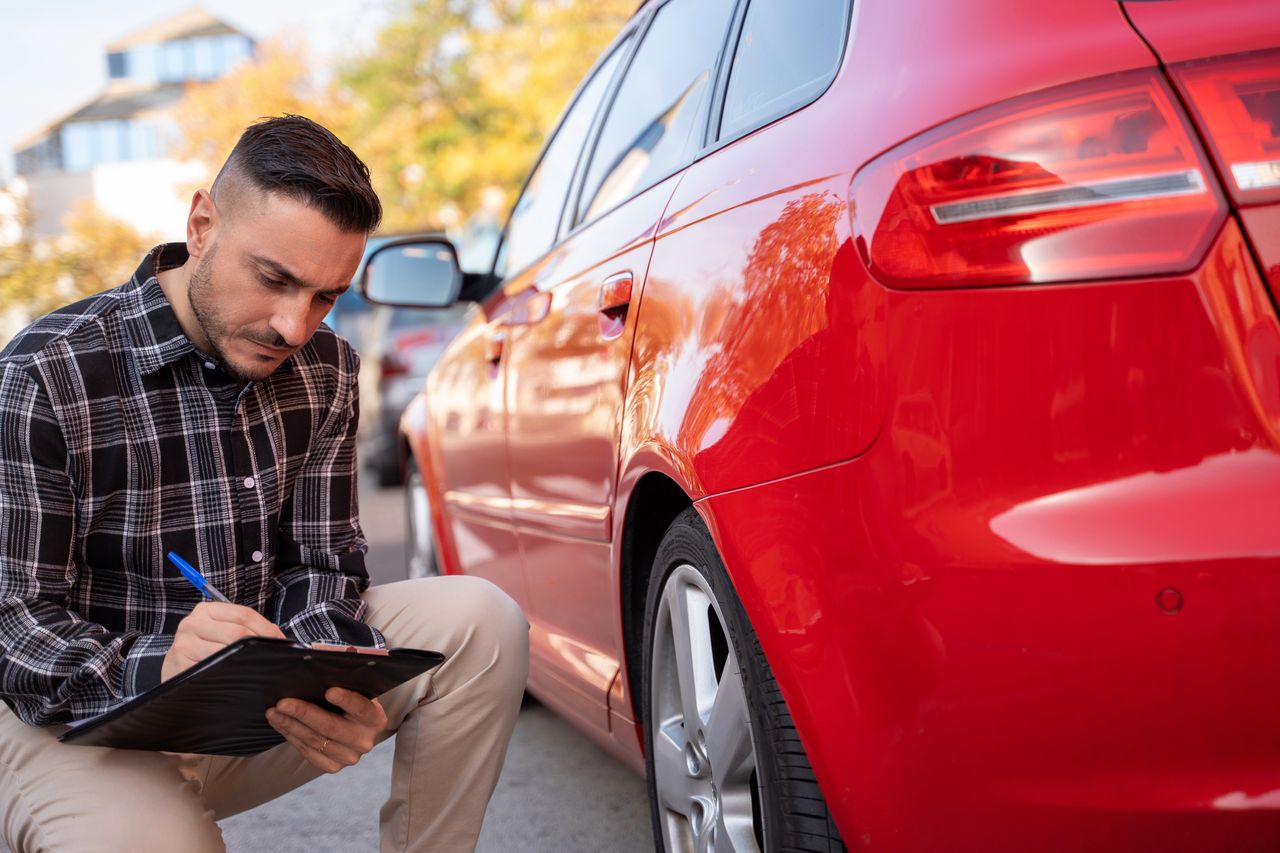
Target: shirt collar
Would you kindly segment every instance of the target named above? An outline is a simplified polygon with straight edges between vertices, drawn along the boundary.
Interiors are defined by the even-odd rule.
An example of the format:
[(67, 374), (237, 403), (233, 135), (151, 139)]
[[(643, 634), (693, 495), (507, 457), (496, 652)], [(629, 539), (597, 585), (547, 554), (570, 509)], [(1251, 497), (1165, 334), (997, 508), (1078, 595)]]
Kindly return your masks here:
[(156, 246), (145, 256), (134, 274), (126, 298), (130, 304), (125, 314), (125, 326), (133, 347), (141, 373), (147, 375), (196, 351), (194, 346), (184, 333), (173, 309), (158, 282), (157, 273), (183, 265), (189, 257), (184, 243), (168, 243)]

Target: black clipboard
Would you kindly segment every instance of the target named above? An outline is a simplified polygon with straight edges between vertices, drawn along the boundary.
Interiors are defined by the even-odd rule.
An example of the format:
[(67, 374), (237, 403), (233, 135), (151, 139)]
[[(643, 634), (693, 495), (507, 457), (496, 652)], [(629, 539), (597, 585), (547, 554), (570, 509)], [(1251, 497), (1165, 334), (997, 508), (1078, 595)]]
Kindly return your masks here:
[(285, 639), (243, 638), (153, 689), (112, 710), (73, 726), (58, 739), (69, 744), (231, 756), (255, 755), (285, 741), (267, 721), (264, 712), (283, 698), (298, 698), (340, 712), (322, 698), (329, 687), (342, 687), (373, 698), (439, 665), (445, 657), (438, 652), (413, 649), (358, 650), (353, 647), (309, 647)]

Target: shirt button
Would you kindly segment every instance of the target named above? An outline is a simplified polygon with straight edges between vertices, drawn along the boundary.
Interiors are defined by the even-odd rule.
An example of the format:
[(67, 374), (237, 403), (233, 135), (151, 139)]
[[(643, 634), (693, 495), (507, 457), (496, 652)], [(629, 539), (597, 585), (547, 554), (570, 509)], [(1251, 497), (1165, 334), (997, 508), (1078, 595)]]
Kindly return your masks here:
[(264, 555), (261, 551), (255, 551), (251, 554), (251, 558), (254, 562), (258, 562), (262, 560)]
[(207, 361), (203, 363), (206, 368), (211, 370), (216, 368), (216, 363), (212, 361)]
[(254, 488), (256, 482), (253, 477), (246, 477), (243, 482), (244, 488), (250, 489)]

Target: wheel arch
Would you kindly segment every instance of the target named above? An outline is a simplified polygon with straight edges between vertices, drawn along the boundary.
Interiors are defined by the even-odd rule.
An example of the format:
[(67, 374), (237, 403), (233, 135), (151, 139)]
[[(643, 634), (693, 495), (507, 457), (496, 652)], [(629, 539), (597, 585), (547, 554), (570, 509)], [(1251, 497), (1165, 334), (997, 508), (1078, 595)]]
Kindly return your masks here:
[(429, 409), (428, 396), (425, 388), (410, 401), (401, 417), (398, 433), (402, 467), (406, 470), (411, 459), (421, 472), (431, 505), (432, 524), (442, 574), (457, 573), (458, 563), (451, 530), (445, 521), (444, 498), (445, 487), (439, 475), (431, 449), (437, 445), (433, 437), (428, 437), (434, 426)]
[(643, 645), (645, 608), (651, 566), (664, 535), (670, 525), (681, 513), (695, 502), (674, 479), (659, 471), (649, 471), (640, 477), (630, 494), (621, 531), (620, 568), (620, 600), (624, 645), (626, 683), (633, 719), (640, 720), (640, 710), (637, 704), (640, 695), (644, 650)]

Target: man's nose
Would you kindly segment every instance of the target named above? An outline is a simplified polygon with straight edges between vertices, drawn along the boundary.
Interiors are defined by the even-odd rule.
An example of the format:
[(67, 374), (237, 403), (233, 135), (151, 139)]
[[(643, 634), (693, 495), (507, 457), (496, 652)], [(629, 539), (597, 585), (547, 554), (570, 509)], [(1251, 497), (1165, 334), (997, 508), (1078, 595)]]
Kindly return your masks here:
[(270, 324), (273, 331), (283, 340), (285, 345), (293, 348), (300, 347), (306, 340), (309, 334), (308, 326), (310, 309), (309, 299), (289, 299), (278, 304)]

